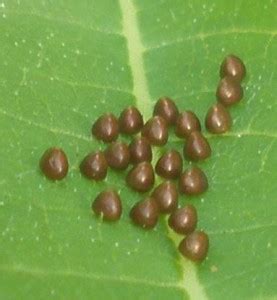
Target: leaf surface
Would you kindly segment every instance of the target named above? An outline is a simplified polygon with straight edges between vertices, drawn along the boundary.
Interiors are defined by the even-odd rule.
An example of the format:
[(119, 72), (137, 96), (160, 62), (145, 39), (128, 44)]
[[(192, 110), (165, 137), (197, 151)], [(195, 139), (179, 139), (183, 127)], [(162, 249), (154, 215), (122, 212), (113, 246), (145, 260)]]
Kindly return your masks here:
[[(128, 0), (60, 1), (10, 0), (0, 3), (0, 34), (1, 38), (0, 59), (0, 239), (0, 298), (7, 299), (141, 299), (272, 299), (277, 296), (276, 277), (276, 212), (277, 150), (276, 23), (277, 9), (275, 1), (234, 1)], [(93, 122), (100, 114), (109, 111), (119, 114), (126, 105), (137, 105), (146, 119), (151, 116), (154, 102), (162, 95), (168, 95), (175, 99), (181, 110), (191, 109), (197, 113), (203, 122), (207, 109), (215, 100), (215, 91), (219, 78), (218, 70), (221, 61), (228, 53), (235, 53), (245, 61), (248, 74), (243, 83), (245, 94), (243, 101), (230, 110), (234, 121), (232, 130), (223, 136), (206, 135), (213, 149), (213, 158), (199, 165), (206, 171), (211, 187), (205, 195), (191, 199), (181, 197), (180, 204), (193, 203), (198, 208), (199, 227), (209, 233), (211, 245), (207, 261), (198, 266), (182, 258), (175, 249), (181, 238), (170, 232), (163, 217), (154, 231), (143, 231), (130, 224), (128, 212), (134, 203), (143, 197), (126, 186), (123, 173), (110, 172), (105, 182), (93, 183), (81, 177), (79, 170), (79, 162), (89, 152), (106, 146), (91, 138), (90, 129)], [(92, 215), (90, 210), (91, 200), (106, 187), (112, 187), (120, 191), (125, 211), (121, 221), (115, 224), (103, 223)], [(44, 178), (37, 167), (42, 151), (51, 146), (60, 146), (67, 152), (70, 162), (70, 172), (65, 180), (53, 183)], [(172, 135), (167, 146), (182, 150), (183, 142)], [(157, 148), (155, 155), (156, 160), (162, 150)]]

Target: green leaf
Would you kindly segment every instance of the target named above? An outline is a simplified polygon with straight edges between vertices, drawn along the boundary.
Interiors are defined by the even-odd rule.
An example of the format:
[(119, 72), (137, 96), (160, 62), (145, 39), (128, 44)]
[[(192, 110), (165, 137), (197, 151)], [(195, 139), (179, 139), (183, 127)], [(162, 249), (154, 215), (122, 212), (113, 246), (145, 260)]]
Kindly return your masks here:
[[(63, 1), (7, 0), (0, 3), (0, 134), (1, 138), (0, 157), (0, 299), (226, 299), (272, 299), (277, 297), (276, 275), (276, 216), (277, 146), (276, 25), (277, 7), (274, 1), (239, 1), (125, 0)], [(210, 183), (210, 189), (203, 197), (189, 198), (181, 197), (181, 204), (194, 203), (199, 213), (199, 227), (209, 233), (211, 246), (207, 260), (200, 265), (193, 264), (179, 255), (176, 247), (181, 238), (171, 233), (163, 217), (155, 230), (145, 231), (133, 226), (128, 218), (128, 210), (143, 196), (133, 192), (126, 186), (123, 173), (109, 172), (107, 179), (101, 183), (91, 182), (81, 177), (78, 168), (80, 160), (90, 151), (106, 147), (91, 137), (90, 130), (93, 121), (103, 112), (111, 111), (117, 114), (127, 105), (136, 104), (147, 119), (151, 114), (155, 100), (162, 95), (170, 95), (182, 110), (191, 109), (197, 113), (203, 122), (207, 109), (215, 100), (215, 91), (219, 77), (218, 70), (223, 57), (230, 53), (236, 54), (244, 60), (248, 74), (244, 82), (245, 96), (242, 102), (230, 110), (235, 124), (230, 132), (222, 136), (207, 135), (213, 150), (212, 159), (200, 164), (206, 172)], [(123, 199), (124, 215), (116, 224), (103, 223), (91, 214), (90, 206), (93, 198), (106, 187), (113, 187), (119, 190)], [(39, 171), (38, 162), (43, 151), (50, 146), (60, 146), (67, 152), (70, 162), (70, 170), (67, 178), (61, 182), (49, 182)], [(182, 151), (183, 142), (172, 136), (168, 147), (174, 147)], [(156, 160), (161, 150), (155, 150)]]

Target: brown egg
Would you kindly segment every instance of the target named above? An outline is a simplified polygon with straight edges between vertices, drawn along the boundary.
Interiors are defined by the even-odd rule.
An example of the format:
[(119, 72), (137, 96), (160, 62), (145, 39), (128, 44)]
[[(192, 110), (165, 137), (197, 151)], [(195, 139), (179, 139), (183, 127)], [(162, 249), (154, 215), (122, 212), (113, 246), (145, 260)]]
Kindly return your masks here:
[(198, 118), (193, 111), (186, 111), (181, 113), (180, 113), (177, 118), (176, 123), (175, 133), (178, 137), (183, 138), (188, 138), (188, 137), (192, 132), (197, 131), (201, 131), (201, 127), (200, 122)]
[(204, 193), (208, 188), (208, 180), (204, 172), (198, 167), (194, 166), (186, 170), (185, 171), (180, 177), (179, 182), (179, 189), (180, 193), (183, 193), (189, 195), (198, 195)]
[(166, 122), (168, 125), (172, 125), (175, 124), (178, 114), (178, 109), (174, 101), (168, 97), (163, 97), (159, 99), (155, 105), (153, 113), (153, 115), (157, 115), (162, 117)]
[(141, 134), (149, 140), (150, 144), (157, 146), (161, 146), (167, 143), (168, 137), (168, 130), (166, 122), (162, 117), (158, 116), (154, 116), (154, 117), (148, 120), (144, 126), (142, 130)]
[(133, 106), (130, 106), (125, 109), (122, 112), (119, 118), (119, 124), (120, 132), (126, 134), (134, 134), (139, 132), (143, 126), (143, 118), (140, 112), (137, 108)]
[(154, 198), (158, 205), (160, 213), (169, 213), (176, 209), (178, 204), (178, 191), (175, 184), (174, 183), (169, 181), (165, 181), (156, 187), (151, 196), (152, 197)]
[(48, 179), (55, 180), (61, 180), (67, 175), (68, 169), (68, 162), (67, 157), (63, 150), (60, 148), (50, 148), (45, 151), (40, 160), (40, 168), (41, 170)]
[(127, 184), (133, 189), (139, 192), (145, 192), (150, 190), (153, 186), (155, 180), (153, 167), (152, 166), (149, 162), (142, 162), (132, 168), (127, 175), (126, 180)]
[(92, 130), (92, 134), (98, 139), (103, 141), (104, 142), (110, 142), (116, 140), (118, 136), (119, 132), (119, 127), (117, 118), (111, 113), (107, 113), (99, 117), (93, 125)]
[(91, 153), (86, 156), (83, 160), (80, 165), (80, 170), (82, 174), (86, 177), (97, 181), (102, 180), (106, 177), (107, 173), (108, 165), (104, 154), (100, 151), (99, 152)]
[(92, 209), (96, 215), (98, 215), (102, 216), (104, 220), (111, 221), (115, 221), (119, 219), (120, 219), (122, 212), (122, 207), (120, 198), (117, 192), (116, 192), (112, 190), (107, 190), (102, 192), (97, 196), (92, 205)]
[(179, 177), (182, 171), (183, 161), (181, 156), (179, 152), (175, 150), (170, 150), (163, 154), (157, 162), (156, 165), (155, 170), (158, 175), (167, 179), (175, 179)]
[(246, 69), (244, 64), (241, 59), (234, 55), (228, 55), (224, 60), (221, 65), (220, 71), (220, 75), (222, 78), (228, 76), (232, 77), (237, 80), (240, 81), (245, 77), (246, 73)]
[(146, 199), (135, 204), (133, 208), (132, 208), (130, 212), (130, 216), (134, 224), (146, 229), (150, 229), (154, 227), (157, 223), (159, 215), (159, 211), (158, 206), (156, 202), (153, 198), (149, 197), (146, 198)]
[(211, 156), (211, 148), (206, 138), (200, 132), (194, 131), (196, 132), (191, 133), (187, 140), (187, 141), (184, 146), (184, 156), (189, 159), (192, 160), (196, 161), (203, 160)]
[(231, 128), (232, 122), (231, 116), (229, 112), (222, 104), (218, 103), (212, 106), (208, 111), (206, 116), (205, 123), (207, 130), (215, 134), (219, 134), (227, 132)]
[(192, 205), (189, 204), (184, 207), (176, 209), (170, 216), (168, 220), (169, 225), (176, 233), (186, 235), (194, 231), (196, 227), (197, 223), (197, 213), (196, 208)]
[(129, 163), (130, 157), (128, 145), (122, 142), (112, 142), (105, 151), (105, 156), (109, 166), (114, 169), (123, 170), (127, 168)]
[(239, 82), (231, 77), (224, 77), (220, 82), (217, 89), (216, 95), (219, 102), (226, 106), (230, 106), (240, 101), (243, 97), (243, 90)]
[(204, 260), (206, 257), (208, 252), (209, 244), (209, 239), (207, 235), (207, 234), (202, 231), (193, 231), (195, 232), (191, 233), (184, 238), (179, 245), (179, 250), (182, 255), (187, 258), (191, 260), (196, 262), (200, 262)]
[(151, 162), (152, 158), (152, 150), (151, 145), (146, 137), (137, 137), (131, 142), (129, 146), (130, 158), (130, 162), (133, 164), (138, 164), (138, 163), (146, 161)]

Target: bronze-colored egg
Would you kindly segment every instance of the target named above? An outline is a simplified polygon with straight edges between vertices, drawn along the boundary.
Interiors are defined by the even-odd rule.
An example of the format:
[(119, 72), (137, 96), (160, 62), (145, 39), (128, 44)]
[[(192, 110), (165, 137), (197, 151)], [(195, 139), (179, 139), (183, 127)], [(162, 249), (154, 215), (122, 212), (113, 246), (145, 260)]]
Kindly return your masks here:
[(114, 169), (121, 170), (123, 170), (127, 168), (130, 160), (130, 157), (128, 145), (122, 142), (112, 142), (105, 151), (105, 156), (109, 166)]
[(184, 111), (178, 115), (176, 122), (175, 133), (178, 137), (183, 138), (188, 138), (191, 133), (195, 131), (201, 131), (201, 125), (199, 120), (195, 113), (191, 111)]
[(215, 103), (208, 111), (205, 120), (205, 124), (208, 131), (215, 134), (221, 134), (227, 132), (231, 127), (232, 123), (232, 119), (230, 114), (228, 110), (220, 103)]
[(92, 129), (92, 133), (97, 139), (101, 140), (106, 143), (111, 142), (117, 139), (119, 132), (119, 127), (117, 118), (111, 113), (107, 113), (99, 117), (93, 125)]
[(61, 180), (67, 175), (68, 169), (68, 160), (66, 155), (62, 149), (60, 148), (50, 148), (45, 151), (40, 160), (40, 168), (41, 170), (48, 179), (55, 180)]
[(222, 78), (228, 76), (232, 77), (237, 80), (240, 81), (245, 77), (246, 73), (246, 69), (244, 64), (240, 58), (234, 55), (228, 55), (224, 60), (221, 65), (220, 70), (220, 75)]
[(157, 115), (162, 117), (166, 122), (169, 125), (174, 125), (176, 121), (178, 114), (178, 109), (174, 101), (168, 97), (161, 97), (157, 102), (154, 107), (153, 115)]
[(156, 164), (155, 170), (158, 175), (167, 179), (175, 179), (179, 177), (182, 171), (183, 161), (181, 156), (179, 152), (173, 149), (173, 150), (168, 151), (162, 155)]
[(160, 213), (166, 213), (164, 214), (170, 213), (177, 208), (178, 202), (178, 191), (176, 186), (173, 182), (167, 181), (165, 181), (156, 187), (151, 195), (154, 198), (158, 205)]
[(230, 106), (240, 101), (243, 97), (243, 90), (240, 84), (240, 82), (231, 77), (225, 77), (223, 78), (222, 78), (218, 85), (216, 95), (219, 102), (226, 106)]
[(204, 193), (208, 188), (208, 180), (204, 172), (198, 167), (194, 166), (189, 168), (180, 176), (179, 183), (179, 189), (180, 193), (183, 193), (189, 195), (198, 195)]
[(146, 192), (150, 190), (153, 187), (155, 179), (154, 172), (152, 165), (148, 162), (142, 162), (132, 168), (127, 175), (126, 180), (127, 184), (133, 189), (139, 192)]
[(111, 221), (115, 221), (119, 219), (120, 219), (122, 212), (122, 207), (120, 198), (118, 194), (118, 193), (113, 190), (108, 190), (101, 192), (96, 198), (92, 204), (92, 209), (96, 215), (102, 216), (104, 220)]
[(147, 138), (143, 137), (137, 137), (131, 142), (129, 146), (130, 158), (130, 162), (133, 164), (138, 164), (138, 163), (146, 161), (151, 162), (152, 158), (152, 150), (151, 145)]
[(195, 232), (191, 233), (184, 238), (179, 245), (179, 250), (182, 255), (187, 258), (191, 260), (196, 262), (200, 262), (204, 260), (206, 257), (208, 252), (209, 246), (209, 240), (208, 236), (205, 232), (201, 231), (193, 231)]
[(142, 130), (141, 134), (149, 140), (150, 144), (157, 146), (161, 146), (166, 144), (168, 139), (168, 130), (166, 122), (162, 117), (158, 116), (153, 117), (147, 121)]
[(96, 152), (93, 152), (87, 155), (83, 160), (80, 165), (80, 170), (83, 175), (89, 179), (92, 179), (98, 181), (102, 180), (106, 177), (107, 173), (108, 165), (104, 154), (100, 151)]
[(211, 156), (211, 148), (207, 139), (203, 136), (201, 132), (194, 131), (196, 132), (191, 133), (186, 142), (184, 146), (184, 157), (189, 159), (190, 160), (196, 161), (203, 160)]
[(157, 223), (159, 215), (159, 211), (158, 206), (156, 202), (153, 198), (149, 197), (148, 197), (144, 200), (139, 202), (134, 205), (130, 212), (130, 216), (134, 224), (146, 229), (150, 229), (154, 227)]
[(176, 233), (186, 235), (194, 231), (196, 227), (197, 223), (197, 212), (195, 207), (194, 206), (189, 204), (184, 207), (176, 209), (177, 210), (173, 211), (168, 220), (169, 225)]
[(143, 118), (140, 112), (137, 108), (133, 106), (130, 106), (125, 109), (124, 109), (120, 115), (119, 120), (119, 124), (120, 132), (126, 134), (134, 134), (139, 132), (143, 126)]

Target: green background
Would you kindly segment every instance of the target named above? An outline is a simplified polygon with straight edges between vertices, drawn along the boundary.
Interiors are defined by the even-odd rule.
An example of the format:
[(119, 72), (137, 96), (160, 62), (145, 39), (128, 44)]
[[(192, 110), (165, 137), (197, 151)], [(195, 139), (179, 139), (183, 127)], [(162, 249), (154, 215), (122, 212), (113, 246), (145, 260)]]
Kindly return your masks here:
[[(0, 237), (0, 299), (242, 299), (277, 299), (276, 274), (277, 148), (276, 53), (277, 1), (265, 1), (133, 0), (88, 0), (72, 1), (7, 0), (0, 3)], [(176, 246), (180, 239), (171, 232), (162, 217), (156, 229), (147, 232), (133, 226), (130, 222), (128, 212), (132, 205), (143, 196), (131, 191), (125, 184), (124, 174), (110, 171), (106, 180), (97, 184), (82, 178), (78, 170), (79, 161), (89, 152), (106, 147), (91, 137), (90, 130), (93, 121), (102, 113), (110, 111), (118, 115), (125, 106), (134, 104), (143, 112), (145, 120), (151, 116), (153, 105), (158, 97), (165, 95), (171, 96), (182, 110), (190, 109), (195, 111), (203, 122), (207, 109), (215, 102), (215, 91), (219, 78), (219, 64), (228, 53), (238, 54), (245, 62), (248, 74), (243, 84), (245, 93), (243, 101), (231, 109), (234, 124), (231, 131), (222, 136), (213, 136), (205, 133), (213, 149), (212, 158), (200, 164), (209, 178), (210, 188), (202, 197), (180, 197), (180, 204), (193, 203), (197, 207), (199, 216), (198, 228), (209, 233), (211, 246), (207, 260), (198, 266), (179, 256)], [(120, 191), (124, 208), (122, 219), (115, 224), (104, 224), (90, 213), (91, 200), (106, 187), (112, 187)], [(38, 168), (38, 161), (44, 150), (51, 146), (60, 146), (67, 152), (70, 163), (70, 172), (65, 180), (53, 183), (44, 178)], [(182, 150), (183, 142), (172, 135), (167, 146)], [(155, 155), (155, 161), (162, 150), (157, 148)]]

